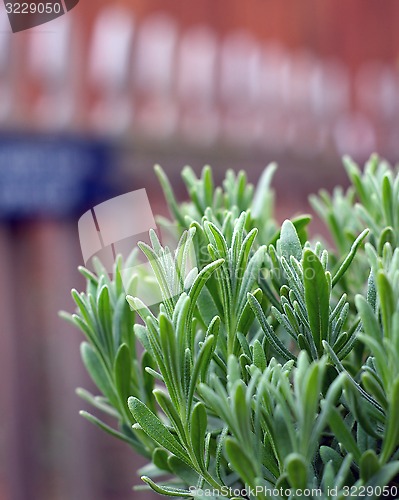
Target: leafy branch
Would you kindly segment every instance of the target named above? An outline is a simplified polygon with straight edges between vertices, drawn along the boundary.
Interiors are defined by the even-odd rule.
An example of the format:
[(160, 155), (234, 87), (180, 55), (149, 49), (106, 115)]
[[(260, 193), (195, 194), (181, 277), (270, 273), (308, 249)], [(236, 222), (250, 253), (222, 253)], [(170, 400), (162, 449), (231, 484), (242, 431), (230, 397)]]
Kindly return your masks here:
[[(75, 314), (62, 314), (86, 335), (81, 349), (82, 359), (99, 392), (98, 396), (80, 388), (77, 393), (92, 405), (95, 411), (116, 419), (114, 428), (97, 416), (82, 411), (83, 417), (126, 443), (149, 461), (141, 473), (145, 486), (167, 496), (195, 498), (200, 489), (208, 489), (215, 498), (237, 499), (237, 491), (256, 487), (260, 498), (296, 499), (298, 490), (318, 488), (320, 499), (345, 499), (349, 488), (364, 487), (368, 498), (378, 498), (380, 490), (397, 497), (399, 462), (399, 174), (386, 163), (373, 155), (363, 171), (350, 159), (343, 159), (352, 185), (346, 192), (337, 188), (332, 196), (323, 191), (310, 201), (327, 225), (336, 249), (308, 239), (307, 228), (311, 218), (305, 215), (284, 222), (281, 227), (275, 222), (271, 184), (276, 165), (267, 167), (256, 188), (248, 183), (244, 172), (228, 171), (222, 186), (215, 186), (210, 167), (205, 167), (199, 179), (188, 166), (181, 172), (191, 200), (180, 205), (166, 176), (160, 167), (155, 168), (169, 206), (173, 221), (159, 220), (180, 237), (175, 249), (162, 244), (153, 230), (150, 234), (150, 244), (138, 244), (152, 270), (141, 274), (137, 269), (137, 248), (126, 263), (118, 256), (111, 278), (98, 261), (94, 262), (95, 272), (80, 268), (87, 281), (86, 293), (71, 292), (77, 307)], [(160, 296), (158, 304), (146, 304), (146, 298), (136, 293), (143, 280)], [(269, 492), (274, 488), (279, 490), (278, 496)]]

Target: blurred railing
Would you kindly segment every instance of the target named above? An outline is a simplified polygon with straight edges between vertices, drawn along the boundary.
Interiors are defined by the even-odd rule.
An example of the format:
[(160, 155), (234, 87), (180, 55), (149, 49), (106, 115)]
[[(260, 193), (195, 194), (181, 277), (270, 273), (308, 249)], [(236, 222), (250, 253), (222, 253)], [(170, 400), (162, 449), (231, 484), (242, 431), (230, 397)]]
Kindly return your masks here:
[[(47, 28), (39, 27), (19, 37), (3, 33), (0, 48), (0, 91), (1, 95), (0, 128), (25, 128), (43, 131), (70, 130), (129, 138), (135, 144), (145, 141), (179, 143), (194, 147), (251, 148), (269, 155), (286, 152), (308, 158), (321, 154), (332, 155), (347, 153), (363, 158), (376, 149), (389, 156), (397, 155), (399, 76), (395, 62), (371, 61), (354, 68), (335, 58), (321, 58), (307, 48), (289, 50), (277, 42), (260, 40), (244, 29), (232, 31), (222, 36), (201, 24), (182, 29), (172, 17), (162, 13), (152, 14), (137, 22), (131, 9), (115, 6), (109, 6), (100, 10), (89, 33), (83, 32), (77, 14), (73, 12), (54, 21)], [(0, 27), (7, 22), (4, 12), (0, 16)]]

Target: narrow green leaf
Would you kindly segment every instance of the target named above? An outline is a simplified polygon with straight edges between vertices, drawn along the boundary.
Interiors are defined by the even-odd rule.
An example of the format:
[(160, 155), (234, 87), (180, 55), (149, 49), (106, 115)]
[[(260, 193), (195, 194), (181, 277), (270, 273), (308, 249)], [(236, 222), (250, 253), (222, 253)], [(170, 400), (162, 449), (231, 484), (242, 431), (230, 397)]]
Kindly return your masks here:
[(384, 271), (380, 270), (377, 274), (377, 288), (379, 296), (380, 302), (381, 313), (384, 330), (384, 336), (389, 339), (391, 338), (391, 321), (395, 310), (394, 295), (391, 285)]
[(281, 253), (287, 260), (289, 263), (291, 255), (294, 256), (299, 262), (302, 257), (302, 246), (298, 236), (297, 232), (293, 224), (290, 220), (285, 220), (282, 225), (280, 239), (279, 241)]
[(200, 477), (199, 474), (189, 467), (183, 462), (175, 456), (172, 455), (168, 457), (168, 465), (172, 473), (183, 481), (186, 485), (197, 485)]
[(161, 448), (155, 448), (152, 454), (152, 461), (153, 463), (158, 469), (169, 472), (172, 472), (169, 466), (168, 461), (169, 455), (167, 451), (165, 449)]
[(297, 453), (291, 453), (286, 457), (285, 462), (285, 466), (287, 473), (289, 481), (292, 487), (298, 490), (304, 490), (308, 483), (307, 479), (308, 473), (308, 466), (307, 462), (303, 456)]
[(258, 367), (262, 372), (266, 369), (267, 365), (267, 361), (265, 353), (263, 348), (261, 344), (258, 339), (256, 339), (253, 345), (253, 361), (254, 365)]
[(115, 392), (105, 365), (103, 361), (91, 345), (84, 341), (81, 345), (81, 355), (83, 362), (93, 381), (100, 390), (110, 401), (112, 405), (117, 407), (118, 405)]
[(296, 430), (294, 427), (287, 410), (285, 412), (281, 404), (277, 404), (273, 416), (273, 430), (274, 434), (273, 437), (276, 447), (276, 452), (281, 463), (283, 463), (285, 458), (294, 450), (296, 438)]
[(331, 491), (334, 486), (335, 478), (335, 474), (333, 466), (331, 462), (329, 462), (324, 466), (323, 473), (321, 483), (322, 483), (323, 489), (324, 491), (328, 490)]
[(96, 408), (116, 419), (120, 419), (120, 413), (109, 404), (104, 396), (95, 396), (85, 389), (78, 387), (75, 391), (77, 395), (90, 404)]
[(359, 449), (354, 438), (342, 419), (342, 418), (337, 409), (333, 407), (330, 407), (329, 414), (329, 423), (335, 435), (338, 440), (346, 450), (347, 452), (352, 454), (357, 463), (360, 463), (361, 454)]
[[(245, 335), (247, 334), (254, 320), (255, 316), (246, 296), (245, 297), (246, 301), (238, 320), (237, 331), (241, 332)], [(258, 288), (252, 293), (259, 302), (262, 300), (262, 289)]]
[(145, 482), (152, 490), (161, 495), (184, 498), (191, 498), (193, 497), (192, 493), (188, 490), (186, 490), (179, 488), (159, 485), (146, 476), (142, 476), (141, 478), (143, 482)]
[[(329, 344), (325, 341), (323, 341), (323, 346), (326, 352), (329, 356), (335, 365), (337, 369), (341, 374), (343, 373), (364, 398), (374, 406), (381, 415), (383, 415), (383, 411), (380, 405), (361, 387), (345, 369), (342, 363)], [(367, 337), (362, 341), (368, 340), (368, 341), (372, 340)], [(362, 337), (359, 333), (360, 339)]]
[(222, 484), (223, 482), (221, 475), (221, 469), (223, 454), (224, 443), (227, 435), (228, 433), (228, 426), (224, 427), (221, 433), (220, 434), (216, 451), (215, 468), (217, 477)]
[(364, 187), (363, 182), (360, 171), (358, 167), (354, 161), (348, 156), (343, 156), (343, 163), (349, 177), (357, 191), (359, 197), (361, 202), (364, 206), (368, 206), (368, 194)]
[(378, 320), (372, 308), (372, 307), (364, 297), (360, 295), (355, 295), (355, 303), (360, 315), (364, 332), (369, 336), (379, 342), (381, 342), (382, 338), (382, 334)]
[(127, 344), (122, 344), (118, 350), (115, 360), (114, 367), (115, 386), (117, 390), (121, 400), (127, 408), (127, 400), (130, 395), (131, 397), (131, 386), (130, 388), (131, 377), (132, 361), (130, 351)]
[(297, 234), (302, 246), (305, 244), (308, 239), (307, 227), (313, 218), (309, 215), (304, 214), (306, 215), (302, 215), (292, 218), (291, 220), (296, 230)]
[(204, 228), (210, 244), (214, 245), (218, 252), (220, 257), (225, 258), (228, 254), (228, 247), (227, 242), (225, 237), (219, 229), (212, 223), (208, 221), (204, 221)]
[(174, 195), (173, 190), (169, 181), (165, 173), (162, 168), (158, 164), (154, 168), (156, 174), (158, 178), (164, 193), (165, 198), (172, 215), (175, 217), (182, 227), (185, 227), (185, 221)]
[(190, 311), (189, 317), (191, 317), (192, 313), (199, 295), (206, 282), (215, 271), (217, 269), (224, 263), (224, 259), (219, 259), (209, 264), (201, 270), (195, 279), (193, 285), (192, 285), (188, 294), (191, 300)]
[(298, 337), (298, 344), (301, 350), (306, 351), (309, 355), (312, 359), (313, 357), (313, 355), (312, 350), (308, 341), (304, 335), (303, 334), (299, 334)]
[(335, 473), (337, 473), (339, 469), (340, 468), (344, 457), (341, 455), (334, 449), (328, 446), (324, 445), (322, 445), (319, 450), (320, 456), (325, 466), (329, 463), (331, 463), (333, 467)]
[(157, 416), (152, 413), (141, 401), (134, 397), (130, 397), (128, 400), (128, 406), (133, 416), (147, 435), (161, 446), (165, 448), (176, 456), (188, 465), (191, 466), (191, 462), (187, 455), (186, 451), (177, 440), (164, 425)]
[(206, 206), (210, 207), (212, 206), (213, 198), (214, 186), (212, 174), (212, 170), (209, 165), (205, 165), (202, 171), (202, 176), (204, 197), (204, 201)]
[(131, 311), (130, 307), (126, 300), (126, 296), (123, 292), (119, 297), (115, 305), (112, 317), (112, 325), (113, 347), (114, 352), (116, 352), (122, 343), (126, 343), (133, 353), (135, 355), (134, 346), (134, 336), (131, 334), (135, 319), (135, 312)]
[(379, 462), (378, 458), (374, 450), (368, 448), (362, 455), (360, 462), (360, 474), (363, 481), (368, 481), (380, 470), (381, 466)]
[(295, 359), (295, 356), (289, 351), (275, 334), (272, 328), (269, 324), (261, 307), (258, 301), (252, 293), (248, 293), (248, 300), (252, 309), (260, 324), (269, 342), (282, 357), (287, 361), (291, 359)]
[(388, 226), (388, 227), (384, 228), (381, 233), (379, 237), (377, 249), (380, 256), (381, 254), (382, 256), (384, 247), (388, 242), (394, 249), (396, 246), (396, 236), (395, 231), (392, 227)]
[(244, 382), (241, 380), (237, 380), (234, 384), (232, 391), (232, 401), (234, 410), (234, 414), (237, 422), (238, 430), (240, 434), (241, 438), (241, 442), (245, 442), (252, 448), (251, 414), (250, 412), (250, 408), (246, 399), (246, 391), (247, 389)]
[[(177, 345), (174, 328), (169, 318), (164, 313), (160, 313), (159, 318), (159, 338), (160, 336), (162, 354), (165, 362), (165, 366), (171, 381), (172, 381), (178, 394), (180, 393), (182, 385), (182, 380), (180, 376), (179, 361), (179, 350), (177, 349)], [(164, 371), (162, 374), (165, 375)]]
[(361, 244), (369, 232), (369, 229), (365, 229), (356, 239), (352, 245), (350, 250), (348, 254), (344, 260), (335, 274), (332, 280), (332, 287), (334, 287), (340, 280), (346, 272), (350, 266)]
[[(312, 219), (311, 215), (300, 215), (300, 216), (292, 218), (291, 221), (294, 226), (302, 246), (307, 242), (307, 231), (306, 229)], [(269, 245), (276, 245), (278, 239), (280, 238), (281, 230), (279, 229), (272, 237), (268, 242)]]
[[(202, 346), (198, 356), (194, 364), (192, 375), (190, 383), (189, 392), (187, 399), (187, 413), (189, 413), (190, 409), (193, 399), (195, 391), (200, 380), (200, 376), (205, 373), (208, 367), (211, 358), (211, 354), (213, 350), (215, 337), (213, 335), (209, 335), (206, 339)], [(220, 319), (219, 321), (216, 323), (220, 323)]]
[(195, 455), (197, 459), (201, 469), (204, 470), (205, 466), (204, 458), (205, 448), (205, 439), (207, 427), (207, 415), (205, 407), (202, 403), (198, 402), (194, 407), (191, 415), (190, 430), (190, 434), (192, 446)]
[(167, 394), (160, 389), (155, 389), (153, 392), (156, 400), (161, 408), (169, 419), (172, 426), (175, 430), (177, 434), (182, 442), (185, 438), (185, 434), (184, 427), (182, 420), (177, 410), (169, 398)]
[(365, 388), (375, 399), (380, 405), (386, 411), (388, 405), (386, 396), (382, 387), (379, 382), (377, 382), (376, 378), (368, 371), (362, 373), (361, 378), (362, 383)]
[(399, 424), (398, 426), (399, 418), (399, 377), (397, 377), (392, 385), (391, 393), (388, 400), (389, 401), (387, 421), (380, 459), (381, 463), (387, 462), (399, 443)]
[(353, 466), (353, 457), (351, 453), (348, 453), (344, 458), (335, 478), (335, 485), (339, 491), (345, 484), (353, 484), (354, 480), (350, 471), (351, 466)]
[(383, 345), (379, 341), (364, 334), (358, 334), (358, 339), (370, 349), (374, 357), (375, 364), (378, 374), (381, 378), (384, 387), (388, 386), (391, 375), (389, 368), (387, 364), (387, 356)]
[[(357, 442), (361, 453), (366, 449), (361, 447), (366, 439), (381, 439), (381, 434), (373, 417), (374, 409), (368, 401), (363, 398), (360, 398), (357, 389), (347, 377), (344, 382), (345, 398), (350, 409), (354, 417), (358, 423), (357, 428)], [(379, 420), (384, 419), (381, 415)], [(365, 446), (368, 447), (369, 443)]]
[(71, 294), (73, 299), (77, 305), (82, 316), (85, 322), (89, 327), (95, 331), (96, 330), (92, 328), (95, 326), (92, 318), (89, 311), (89, 307), (87, 303), (87, 298), (86, 300), (81, 296), (85, 294), (79, 294), (78, 290), (72, 289)]
[(236, 471), (246, 484), (252, 485), (254, 481), (257, 476), (256, 472), (256, 468), (249, 457), (246, 451), (237, 441), (237, 440), (231, 437), (227, 437), (225, 441), (225, 448), (228, 459), (234, 471)]
[[(377, 491), (376, 486), (383, 488), (384, 486), (388, 486), (391, 481), (399, 474), (399, 461), (393, 461), (393, 462), (386, 464), (366, 483), (365, 488), (367, 492), (367, 487), (371, 487), (372, 491)], [(371, 494), (370, 500), (377, 500), (377, 498), (382, 498)], [(388, 493), (395, 491), (388, 487)], [(386, 497), (389, 498), (389, 496)]]
[(197, 308), (202, 319), (205, 325), (209, 324), (215, 316), (221, 316), (223, 312), (220, 307), (219, 310), (215, 300), (217, 298), (212, 295), (209, 290), (208, 287), (204, 287), (198, 297), (196, 303)]
[(322, 264), (315, 254), (311, 250), (307, 249), (303, 255), (303, 272), (305, 299), (310, 326), (318, 354), (321, 355), (323, 350), (322, 341), (327, 337), (329, 326), (329, 307), (330, 293), (328, 284)]
[(387, 226), (394, 226), (393, 194), (392, 191), (391, 177), (390, 173), (386, 173), (382, 180), (382, 206)]
[(103, 328), (106, 341), (109, 353), (113, 353), (112, 330), (112, 318), (113, 312), (111, 307), (109, 290), (108, 286), (104, 285), (99, 292), (97, 304), (98, 312), (100, 321)]
[(301, 384), (303, 388), (301, 392), (302, 419), (301, 426), (301, 437), (302, 447), (301, 452), (305, 454), (314, 431), (314, 424), (318, 407), (321, 389), (322, 371), (320, 365), (316, 363), (312, 363), (306, 370), (303, 381), (296, 381), (297, 384)]

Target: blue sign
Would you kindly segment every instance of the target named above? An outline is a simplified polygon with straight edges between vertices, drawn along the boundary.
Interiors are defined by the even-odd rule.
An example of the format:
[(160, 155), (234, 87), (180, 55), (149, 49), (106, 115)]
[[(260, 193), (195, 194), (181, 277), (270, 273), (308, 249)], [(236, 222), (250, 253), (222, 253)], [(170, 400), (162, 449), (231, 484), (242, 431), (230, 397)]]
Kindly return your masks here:
[(114, 195), (116, 191), (111, 185), (112, 177), (111, 172), (115, 167), (114, 151), (112, 145), (106, 141), (85, 139), (71, 136), (62, 136), (7, 134), (1, 134), (0, 139), (0, 218), (5, 219), (40, 217), (64, 217), (80, 214), (88, 208)]

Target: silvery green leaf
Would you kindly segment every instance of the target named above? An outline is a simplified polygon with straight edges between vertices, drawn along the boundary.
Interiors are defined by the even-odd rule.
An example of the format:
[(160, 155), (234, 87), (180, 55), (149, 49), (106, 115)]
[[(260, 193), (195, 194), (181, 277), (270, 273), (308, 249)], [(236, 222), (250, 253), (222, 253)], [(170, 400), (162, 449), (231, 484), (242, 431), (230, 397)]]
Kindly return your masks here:
[(160, 445), (175, 455), (189, 466), (191, 466), (191, 462), (186, 451), (183, 447), (165, 426), (156, 415), (153, 414), (141, 401), (134, 397), (130, 397), (128, 401), (128, 406), (134, 418), (148, 436)]

